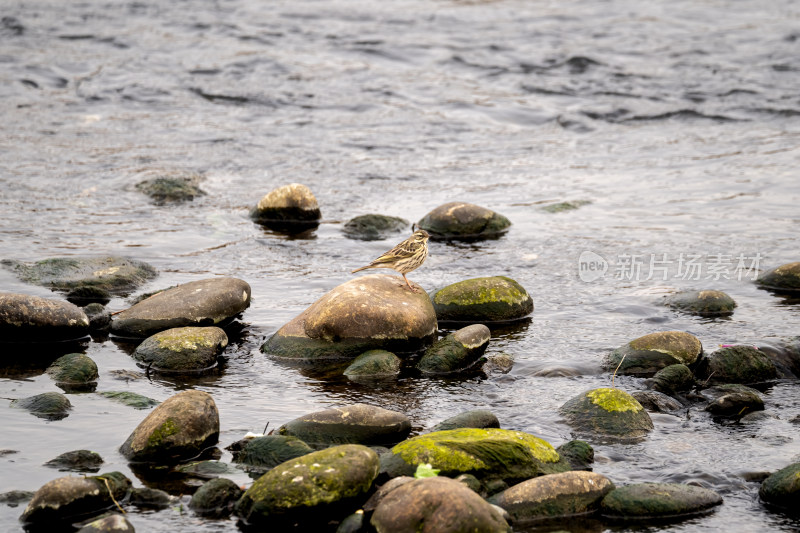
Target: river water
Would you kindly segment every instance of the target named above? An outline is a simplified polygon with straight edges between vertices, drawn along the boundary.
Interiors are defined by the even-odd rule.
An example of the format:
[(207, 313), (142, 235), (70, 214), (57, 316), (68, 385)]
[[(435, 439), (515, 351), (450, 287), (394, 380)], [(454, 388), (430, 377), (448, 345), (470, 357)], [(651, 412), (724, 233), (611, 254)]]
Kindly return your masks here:
[[(142, 292), (213, 276), (237, 276), (252, 285), (253, 300), (218, 372), (195, 380), (145, 379), (120, 381), (114, 371), (137, 369), (124, 346), (103, 338), (85, 348), (101, 369), (98, 390), (128, 390), (161, 400), (189, 387), (211, 392), (221, 412), (221, 448), (244, 435), (328, 406), (364, 402), (408, 413), (418, 433), (461, 410), (492, 409), (503, 427), (531, 432), (556, 446), (573, 438), (556, 411), (566, 400), (588, 389), (611, 384), (601, 365), (604, 354), (634, 338), (654, 331), (685, 330), (699, 337), (708, 352), (723, 343), (776, 342), (800, 334), (800, 306), (754, 287), (752, 271), (799, 260), (800, 198), (800, 5), (789, 0), (612, 1), (272, 1), (5, 1), (0, 24), (0, 257), (25, 261), (72, 255), (123, 255), (149, 262), (161, 272)], [(264, 338), (401, 238), (372, 242), (348, 240), (340, 233), (344, 222), (358, 214), (379, 213), (417, 220), (437, 205), (458, 199), (497, 210), (514, 222), (506, 237), (479, 243), (431, 243), (431, 257), (409, 277), (429, 289), (471, 277), (507, 274), (528, 289), (536, 305), (530, 323), (495, 331), (487, 355), (505, 352), (516, 358), (510, 373), (491, 371), (448, 380), (409, 376), (371, 387), (277, 363), (257, 351)], [(800, 459), (800, 384), (784, 380), (763, 395), (770, 418), (751, 424), (723, 424), (701, 412), (653, 415), (655, 430), (642, 444), (595, 444), (596, 469), (619, 485), (646, 481), (689, 482), (720, 491), (726, 502), (711, 515), (648, 530), (679, 531), (798, 530), (800, 522), (764, 509), (749, 475), (776, 470)], [(8, 400), (59, 389), (39, 372), (5, 372), (0, 380), (0, 449), (16, 451), (0, 455), (0, 490), (34, 490), (59, 474), (41, 464), (64, 451), (89, 447), (106, 460), (103, 471), (120, 470), (142, 486), (117, 449), (146, 414), (93, 394), (69, 395), (74, 408), (66, 419), (48, 422), (8, 407)], [(247, 213), (266, 192), (293, 181), (308, 184), (319, 200), (324, 219), (317, 230), (299, 237), (285, 237), (252, 224)], [(669, 311), (660, 300), (679, 289), (723, 289), (739, 303), (733, 317), (703, 320)], [(236, 531), (235, 521), (202, 521), (177, 507), (128, 515), (138, 531)], [(133, 186), (158, 175), (201, 177), (205, 195), (186, 204), (157, 206)], [(0, 271), (2, 290), (47, 296), (54, 294)], [(20, 508), (1, 507), (0, 530), (18, 532)], [(590, 202), (575, 210), (552, 213), (541, 208), (561, 201)], [(572, 526), (591, 531), (636, 529), (585, 522)], [(642, 380), (622, 377), (616, 384), (629, 392), (646, 387)], [(3, 360), (26, 357), (24, 350), (4, 351)], [(128, 306), (118, 297), (108, 305), (113, 311)]]

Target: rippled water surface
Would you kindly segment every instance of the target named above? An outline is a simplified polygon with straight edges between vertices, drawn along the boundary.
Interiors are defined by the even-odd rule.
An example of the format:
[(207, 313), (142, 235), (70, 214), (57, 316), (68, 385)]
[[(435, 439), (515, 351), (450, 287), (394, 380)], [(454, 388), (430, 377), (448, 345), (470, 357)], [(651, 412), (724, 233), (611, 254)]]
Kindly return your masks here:
[[(610, 350), (642, 334), (674, 329), (692, 332), (710, 352), (720, 343), (776, 342), (800, 334), (800, 306), (756, 288), (744, 266), (767, 268), (800, 259), (797, 243), (800, 195), (800, 9), (796, 2), (666, 1), (645, 2), (417, 1), (369, 2), (327, 1), (61, 2), (5, 2), (0, 23), (0, 257), (28, 261), (68, 255), (124, 255), (152, 263), (161, 273), (142, 292), (213, 276), (234, 276), (251, 283), (253, 300), (218, 372), (190, 382), (162, 379), (117, 380), (113, 371), (138, 369), (122, 344), (100, 339), (85, 348), (101, 369), (98, 390), (130, 390), (162, 401), (187, 386), (212, 393), (221, 413), (220, 445), (324, 407), (362, 401), (406, 412), (419, 432), (465, 409), (489, 408), (506, 428), (529, 431), (557, 445), (573, 438), (556, 409), (575, 394), (611, 383), (600, 362)], [(443, 380), (411, 376), (369, 387), (275, 362), (257, 351), (266, 336), (397, 241), (359, 242), (342, 236), (343, 223), (357, 214), (380, 213), (416, 220), (441, 203), (457, 200), (475, 203), (505, 214), (514, 224), (502, 239), (477, 243), (431, 243), (431, 258), (410, 278), (430, 289), (471, 277), (508, 274), (529, 290), (536, 304), (532, 322), (495, 331), (487, 355), (506, 352), (515, 356), (514, 369)], [(643, 481), (692, 482), (721, 492), (726, 502), (712, 515), (650, 529), (688, 531), (797, 530), (800, 522), (765, 510), (747, 473), (773, 471), (800, 459), (798, 381), (777, 382), (763, 397), (772, 418), (749, 425), (719, 424), (700, 412), (653, 416), (656, 430), (640, 445), (595, 445), (598, 471), (619, 485)], [(93, 394), (69, 395), (74, 408), (66, 419), (48, 422), (8, 407), (8, 400), (57, 389), (41, 370), (4, 372), (0, 382), (0, 448), (14, 453), (0, 455), (0, 491), (33, 490), (60, 474), (41, 465), (63, 451), (88, 447), (104, 456), (104, 471), (120, 470), (142, 485), (117, 449), (146, 414)], [(314, 232), (292, 239), (255, 226), (246, 215), (259, 198), (277, 186), (293, 182), (308, 184), (320, 202), (324, 221)], [(740, 305), (730, 319), (701, 319), (678, 314), (662, 306), (663, 295), (689, 288), (726, 290)], [(158, 176), (200, 176), (205, 195), (185, 204), (157, 206), (134, 188), (137, 182)], [(236, 531), (235, 521), (208, 522), (174, 508), (128, 516), (140, 531)], [(604, 275), (590, 282), (579, 277), (579, 256), (591, 251), (609, 265)], [(1, 289), (45, 296), (53, 294), (0, 272)], [(17, 531), (20, 507), (0, 507), (0, 530)], [(552, 213), (541, 208), (561, 201), (590, 202), (575, 210)], [(629, 392), (646, 387), (640, 379), (621, 378), (617, 384)], [(26, 356), (24, 349), (3, 349), (4, 362)], [(115, 311), (129, 305), (118, 297), (108, 305)], [(587, 531), (613, 527), (582, 522)]]

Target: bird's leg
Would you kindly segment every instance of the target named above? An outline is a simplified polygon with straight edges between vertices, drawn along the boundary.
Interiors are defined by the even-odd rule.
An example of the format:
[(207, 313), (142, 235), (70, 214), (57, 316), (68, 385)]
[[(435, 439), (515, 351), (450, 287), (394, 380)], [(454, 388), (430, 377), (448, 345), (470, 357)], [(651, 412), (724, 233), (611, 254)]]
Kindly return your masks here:
[(413, 293), (414, 292), (420, 292), (416, 288), (410, 285), (410, 283), (404, 274), (401, 273), (406, 283)]

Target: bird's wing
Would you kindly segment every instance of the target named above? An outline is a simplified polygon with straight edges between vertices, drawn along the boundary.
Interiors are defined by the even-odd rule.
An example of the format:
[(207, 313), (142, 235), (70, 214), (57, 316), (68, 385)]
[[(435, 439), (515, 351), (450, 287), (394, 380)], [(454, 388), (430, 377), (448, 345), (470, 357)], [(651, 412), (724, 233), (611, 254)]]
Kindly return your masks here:
[(409, 258), (414, 255), (417, 248), (414, 243), (407, 240), (400, 243), (390, 250), (370, 263), (373, 264), (378, 264), (390, 262), (393, 262), (399, 259)]

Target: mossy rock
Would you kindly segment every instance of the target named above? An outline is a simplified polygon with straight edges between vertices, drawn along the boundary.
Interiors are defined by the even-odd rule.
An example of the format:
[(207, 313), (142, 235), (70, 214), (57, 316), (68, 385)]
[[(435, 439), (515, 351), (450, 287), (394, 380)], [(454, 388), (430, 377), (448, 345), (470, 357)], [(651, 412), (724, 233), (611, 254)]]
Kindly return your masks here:
[(89, 477), (70, 476), (58, 478), (47, 483), (37, 490), (19, 520), (30, 527), (46, 526), (51, 530), (58, 526), (67, 526), (81, 518), (96, 514), (115, 506), (114, 500), (118, 502), (124, 499), (131, 489), (131, 481), (118, 471)]
[(37, 417), (49, 420), (59, 420), (68, 416), (69, 411), (72, 407), (69, 399), (61, 393), (53, 392), (48, 392), (33, 396), (14, 400), (10, 403), (11, 407), (25, 409)]
[(135, 533), (135, 528), (124, 515), (117, 513), (112, 513), (92, 521), (79, 529), (76, 533)]
[(297, 437), (284, 435), (267, 435), (242, 441), (236, 446), (238, 450), (233, 452), (233, 460), (255, 470), (267, 470), (289, 460), (305, 455), (314, 451), (310, 446)]
[(499, 420), (493, 413), (487, 410), (472, 410), (460, 413), (441, 422), (432, 428), (431, 432), (465, 428), (500, 428)]
[(182, 474), (201, 479), (210, 479), (217, 478), (221, 476), (231, 476), (241, 474), (242, 470), (235, 465), (217, 460), (206, 460), (204, 461), (198, 461), (180, 465), (175, 468), (174, 471)]
[(400, 443), (391, 449), (392, 455), (382, 459), (385, 471), (392, 477), (399, 475), (412, 475), (418, 464), (429, 464), (440, 471), (440, 475), (452, 477), (465, 473), (471, 474), (482, 480), (499, 479), (511, 482), (551, 473), (561, 472), (569, 469), (569, 464), (563, 461), (550, 443), (525, 432), (491, 428), (485, 429), (463, 428), (423, 434)]
[(475, 365), (486, 350), (491, 336), (489, 328), (482, 324), (474, 324), (458, 330), (437, 341), (434, 345), (427, 349), (417, 365), (417, 369), (426, 374), (446, 374), (465, 370)]
[(590, 444), (582, 440), (573, 440), (565, 443), (556, 448), (556, 450), (562, 458), (569, 462), (573, 470), (591, 470), (590, 466), (594, 461), (594, 449)]
[(680, 401), (666, 394), (656, 391), (648, 390), (646, 391), (635, 391), (630, 394), (648, 411), (651, 412), (671, 412), (685, 407)]
[(80, 285), (69, 290), (65, 296), (68, 301), (79, 306), (85, 306), (93, 303), (103, 306), (109, 302), (112, 296), (109, 290), (102, 287), (88, 285)]
[(713, 415), (723, 417), (741, 417), (752, 412), (764, 410), (764, 403), (759, 392), (757, 390), (738, 384), (724, 384), (704, 391), (704, 395), (711, 395), (714, 399), (704, 409)]
[(28, 343), (57, 342), (87, 338), (89, 333), (89, 319), (80, 308), (66, 301), (22, 294), (8, 293), (0, 293), (0, 342), (24, 342)]
[(586, 200), (576, 200), (574, 201), (567, 201), (551, 204), (541, 207), (541, 210), (545, 211), (549, 213), (559, 213), (576, 210), (583, 206), (591, 204), (593, 202)]
[(439, 321), (443, 323), (498, 323), (520, 320), (533, 312), (534, 307), (532, 299), (524, 288), (516, 281), (505, 276), (495, 276), (469, 279), (449, 285), (435, 292), (432, 297), (433, 306)]
[(571, 399), (560, 408), (560, 412), (571, 426), (580, 433), (611, 441), (635, 441), (645, 437), (654, 427), (649, 415), (638, 401), (629, 394), (618, 389), (610, 388), (598, 388), (583, 393)]
[(131, 492), (128, 503), (138, 508), (143, 509), (162, 510), (176, 504), (179, 499), (162, 490), (148, 487), (134, 487)]
[(440, 206), (425, 215), (417, 224), (420, 229), (424, 229), (429, 233), (432, 240), (446, 240), (451, 239), (474, 240), (499, 237), (507, 231), (511, 224), (508, 218), (491, 210), (472, 204), (461, 202), (452, 202)]
[(379, 471), (380, 462), (376, 453), (366, 446), (349, 444), (337, 446), (305, 455), (278, 465), (255, 481), (239, 500), (236, 511), (245, 523), (254, 527), (282, 527), (298, 523), (310, 531), (312, 527), (327, 523), (331, 516), (344, 516), (370, 489)]
[(688, 391), (692, 389), (695, 384), (694, 376), (690, 368), (683, 364), (675, 364), (663, 368), (656, 373), (652, 379), (652, 389), (656, 391), (669, 395), (674, 395), (675, 393)]
[(161, 176), (142, 181), (136, 184), (135, 189), (149, 196), (156, 204), (175, 203), (190, 201), (197, 197), (207, 194), (199, 188), (200, 176), (177, 177)]
[(737, 304), (729, 295), (721, 291), (713, 290), (703, 290), (699, 291), (688, 291), (679, 293), (666, 299), (666, 304), (670, 307), (686, 313), (704, 317), (727, 316), (732, 315)]
[(188, 507), (199, 515), (211, 518), (223, 518), (230, 515), (235, 507), (236, 503), (242, 495), (243, 491), (237, 484), (230, 480), (225, 478), (217, 478), (209, 481), (200, 487), (194, 494)]
[(68, 257), (50, 258), (30, 264), (5, 259), (2, 264), (14, 272), (22, 281), (51, 288), (55, 290), (68, 291), (81, 287), (85, 290), (92, 288), (100, 290), (112, 295), (126, 295), (144, 283), (156, 277), (157, 271), (149, 264), (129, 258), (114, 256), (104, 257)]
[(358, 378), (381, 377), (396, 375), (400, 372), (401, 360), (394, 354), (385, 350), (369, 350), (356, 357), (350, 365), (342, 373), (350, 378)]
[(21, 504), (26, 503), (32, 499), (34, 492), (30, 491), (16, 490), (11, 490), (11, 491), (0, 493), (0, 504), (3, 504), (9, 507), (17, 507)]
[(757, 279), (757, 283), (760, 287), (778, 292), (795, 292), (800, 291), (800, 262), (794, 262), (785, 264), (764, 273)]
[(618, 374), (633, 375), (643, 377), (651, 376), (661, 369), (674, 364), (694, 365), (702, 353), (702, 345), (699, 339), (693, 335), (680, 331), (666, 331), (653, 333), (640, 337), (613, 351), (606, 360), (604, 366), (609, 371), (617, 370)]
[(317, 200), (309, 188), (305, 185), (294, 183), (277, 188), (264, 196), (250, 213), (251, 218), (256, 222), (276, 231), (300, 231), (317, 226), (321, 215)]
[(601, 501), (601, 513), (605, 516), (616, 518), (639, 519), (674, 518), (684, 516), (690, 516), (709, 511), (714, 507), (722, 503), (722, 497), (712, 490), (690, 485), (667, 483), (641, 483), (618, 488), (612, 491)]
[(767, 504), (774, 507), (797, 514), (797, 502), (800, 495), (800, 463), (793, 463), (772, 474), (763, 481), (759, 490), (759, 496), (762, 501)]
[(409, 222), (405, 219), (377, 214), (369, 214), (356, 217), (346, 222), (343, 228), (343, 233), (348, 238), (367, 241), (382, 240), (406, 231), (409, 226)]
[(696, 369), (696, 374), (699, 380), (704, 380), (711, 384), (735, 383), (746, 384), (762, 383), (773, 381), (777, 376), (777, 370), (774, 364), (765, 353), (752, 346), (744, 345), (738, 345), (719, 349), (706, 357)]
[(304, 415), (281, 426), (277, 434), (296, 437), (309, 444), (343, 444), (347, 443), (360, 444), (389, 444), (398, 442), (406, 437), (412, 428), (409, 418), (401, 413), (366, 404), (353, 404), (345, 406), (336, 407)]
[(490, 498), (489, 502), (499, 506), (508, 512), (515, 524), (548, 518), (566, 517), (590, 513), (599, 509), (601, 500), (616, 486), (606, 477), (596, 473), (580, 471), (572, 471), (533, 478), (513, 486)]
[(89, 325), (91, 332), (95, 333), (100, 332), (107, 332), (110, 327), (112, 319), (111, 314), (104, 306), (98, 303), (90, 303), (82, 308), (84, 312), (89, 320)]
[(67, 392), (75, 392), (92, 391), (96, 385), (96, 381), (99, 377), (97, 365), (91, 358), (83, 354), (77, 353), (71, 353), (60, 357), (47, 368), (46, 372), (56, 383), (56, 384)]
[(45, 463), (45, 466), (56, 468), (61, 471), (88, 472), (97, 472), (104, 461), (98, 453), (88, 450), (76, 450), (63, 453), (55, 458)]
[(159, 405), (160, 402), (137, 393), (126, 391), (103, 391), (97, 393), (102, 396), (136, 409), (147, 409)]
[(152, 335), (139, 344), (133, 354), (133, 358), (139, 361), (141, 365), (150, 367), (154, 371), (165, 373), (200, 372), (215, 367), (217, 363), (217, 358), (228, 344), (228, 337), (220, 327), (190, 327), (172, 328)]

